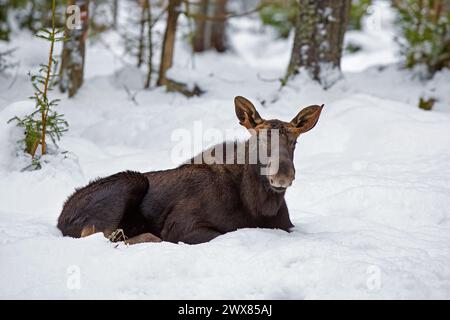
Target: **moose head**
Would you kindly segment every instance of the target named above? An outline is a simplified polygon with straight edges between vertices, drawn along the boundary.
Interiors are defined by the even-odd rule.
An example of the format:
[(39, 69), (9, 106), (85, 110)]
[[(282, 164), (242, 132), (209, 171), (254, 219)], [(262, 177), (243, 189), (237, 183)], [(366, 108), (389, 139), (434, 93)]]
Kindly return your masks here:
[[(267, 120), (261, 118), (254, 105), (247, 99), (238, 95), (235, 99), (235, 111), (241, 125), (248, 129), (254, 138), (261, 140), (264, 133), (268, 153), (269, 155), (268, 160), (264, 165), (267, 169), (266, 179), (273, 191), (280, 193), (284, 192), (292, 183), (295, 178), (295, 170), (293, 160), (294, 152), (297, 140), (300, 135), (312, 129), (317, 123), (322, 110), (323, 106), (315, 105), (309, 106), (303, 109), (289, 122), (285, 122), (277, 119)], [(273, 132), (276, 132), (277, 139), (276, 144), (270, 136), (273, 136)], [(272, 165), (276, 162), (277, 165)]]

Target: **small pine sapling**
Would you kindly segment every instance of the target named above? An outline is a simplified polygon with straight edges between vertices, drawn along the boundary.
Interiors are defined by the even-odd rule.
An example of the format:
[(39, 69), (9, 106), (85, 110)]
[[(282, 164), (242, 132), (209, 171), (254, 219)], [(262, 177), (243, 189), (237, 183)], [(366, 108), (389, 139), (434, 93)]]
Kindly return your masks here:
[(38, 32), (36, 36), (50, 42), (50, 47), (49, 56), (47, 64), (41, 64), (37, 74), (30, 74), (31, 81), (35, 92), (31, 99), (35, 101), (35, 110), (30, 114), (21, 117), (15, 116), (7, 122), (15, 122), (17, 126), (24, 129), (24, 138), (18, 142), (23, 143), (25, 152), (31, 155), (33, 163), (33, 167), (37, 169), (40, 168), (39, 157), (37, 157), (37, 153), (39, 145), (41, 146), (41, 155), (47, 154), (47, 145), (46, 138), (49, 137), (54, 145), (61, 138), (62, 134), (68, 130), (68, 122), (64, 120), (63, 115), (54, 110), (60, 100), (56, 99), (51, 100), (47, 94), (53, 89), (56, 76), (57, 78), (56, 69), (57, 62), (54, 56), (54, 47), (56, 42), (60, 42), (66, 40), (62, 34), (64, 30), (55, 28), (55, 0), (53, 0), (52, 7), (52, 26), (50, 30), (42, 29)]

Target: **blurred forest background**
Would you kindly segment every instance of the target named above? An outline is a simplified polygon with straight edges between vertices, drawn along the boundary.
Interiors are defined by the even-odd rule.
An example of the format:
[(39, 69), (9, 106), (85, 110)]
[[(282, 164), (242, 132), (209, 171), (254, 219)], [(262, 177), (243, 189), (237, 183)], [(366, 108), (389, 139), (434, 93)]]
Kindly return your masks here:
[[(22, 0), (0, 0), (0, 299), (70, 299), (211, 299), (450, 299), (450, 27), (450, 0)], [(126, 170), (141, 172), (171, 169), (219, 142), (248, 139), (249, 133), (238, 123), (232, 98), (239, 95), (249, 98), (263, 118), (288, 121), (307, 105), (325, 104), (317, 127), (299, 138), (294, 157), (297, 178), (285, 197), (295, 229), (289, 234), (279, 230), (241, 229), (199, 246), (165, 243), (118, 247), (99, 234), (80, 240), (62, 236), (55, 223), (68, 196), (90, 181)], [(66, 286), (74, 265), (81, 270), (81, 288), (73, 291)]]
[[(84, 0), (0, 0), (0, 41), (11, 41), (17, 31), (27, 30), (49, 41), (50, 52), (48, 61), (43, 61), (39, 73), (30, 76), (35, 90), (36, 111), (22, 118), (16, 117), (10, 120), (25, 129), (25, 151), (34, 157), (40, 144), (42, 154), (46, 153), (46, 136), (55, 141), (68, 129), (68, 123), (54, 110), (59, 100), (51, 100), (47, 95), (55, 87), (73, 97), (83, 85), (85, 69), (85, 57), (89, 54), (86, 41), (104, 41), (101, 34), (114, 30), (123, 38), (124, 58), (133, 60), (136, 66), (146, 72), (145, 89), (163, 86), (169, 91), (177, 91), (188, 97), (202, 95), (203, 89), (196, 85), (192, 86), (169, 76), (168, 71), (176, 58), (175, 43), (181, 38), (176, 36), (180, 16), (184, 16), (188, 22), (188, 31), (181, 39), (192, 48), (192, 55), (211, 50), (222, 53), (230, 50), (226, 36), (234, 31), (229, 29), (229, 19), (250, 15), (258, 16), (262, 23), (273, 28), (279, 38), (293, 37), (293, 45), (285, 75), (279, 79), (282, 87), (303, 70), (326, 89), (332, 86), (340, 77), (341, 58), (343, 51), (356, 52), (360, 49), (357, 44), (349, 43), (343, 48), (345, 31), (361, 29), (361, 21), (371, 8), (372, 0), (296, 0), (100, 0), (94, 1)], [(402, 67), (413, 69), (424, 79), (431, 78), (436, 71), (450, 67), (450, 0), (394, 0), (391, 4), (397, 14), (396, 21), (400, 36), (396, 38), (401, 47)], [(0, 52), (0, 72), (5, 73), (16, 65), (13, 48)], [(433, 107), (434, 100), (430, 99), (420, 99), (419, 107), (429, 110)], [(74, 30), (68, 27), (68, 20), (73, 18), (77, 26)], [(165, 25), (164, 31), (153, 27), (162, 20)], [(55, 42), (63, 42), (60, 53), (55, 50)], [(122, 14), (126, 16), (125, 21), (118, 18)]]

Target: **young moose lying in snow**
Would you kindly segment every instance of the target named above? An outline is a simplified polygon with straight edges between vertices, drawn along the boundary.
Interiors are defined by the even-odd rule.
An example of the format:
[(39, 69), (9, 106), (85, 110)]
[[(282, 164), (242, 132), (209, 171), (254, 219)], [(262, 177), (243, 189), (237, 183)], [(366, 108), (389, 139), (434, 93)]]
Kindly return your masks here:
[[(78, 190), (66, 201), (58, 221), (58, 227), (65, 236), (82, 237), (98, 232), (103, 232), (108, 238), (117, 230), (122, 229), (128, 243), (167, 241), (194, 244), (206, 242), (222, 234), (242, 228), (276, 228), (289, 231), (292, 226), (284, 197), (286, 189), (291, 185), (295, 177), (293, 158), (296, 141), (299, 135), (310, 130), (316, 125), (323, 106), (314, 105), (305, 108), (290, 122), (262, 119), (251, 102), (242, 97), (235, 97), (235, 111), (241, 125), (248, 129), (253, 136), (248, 141), (240, 143), (222, 144), (202, 152), (190, 162), (170, 170), (143, 173), (131, 172), (123, 172), (97, 180)], [(260, 159), (258, 150), (264, 146), (268, 148), (268, 156), (266, 162)], [(198, 164), (198, 160), (209, 158), (210, 161)], [(257, 160), (252, 162), (252, 154), (257, 154)], [(234, 156), (230, 160), (227, 150)]]

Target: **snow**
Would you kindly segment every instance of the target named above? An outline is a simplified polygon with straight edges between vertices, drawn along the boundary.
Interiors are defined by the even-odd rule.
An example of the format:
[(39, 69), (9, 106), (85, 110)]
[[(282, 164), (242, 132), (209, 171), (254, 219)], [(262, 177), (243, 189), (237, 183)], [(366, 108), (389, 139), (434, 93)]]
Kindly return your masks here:
[[(175, 65), (169, 74), (180, 80), (196, 83), (206, 90), (205, 96), (188, 99), (162, 89), (142, 90), (143, 73), (118, 57), (121, 41), (114, 33), (104, 37), (114, 53), (99, 42), (88, 47), (86, 82), (77, 96), (70, 100), (56, 91), (53, 96), (62, 98), (60, 109), (70, 124), (70, 129), (60, 142), (61, 149), (69, 152), (46, 157), (43, 169), (36, 171), (21, 171), (30, 161), (19, 152), (20, 130), (5, 122), (13, 116), (24, 114), (34, 106), (26, 99), (32, 92), (26, 72), (44, 60), (48, 47), (21, 32), (11, 45), (18, 47), (19, 71), (0, 79), (0, 298), (61, 298), (65, 299), (98, 298), (172, 298), (317, 299), (336, 298), (401, 299), (450, 299), (450, 71), (442, 71), (426, 83), (385, 57), (396, 57), (390, 11), (381, 15), (381, 32), (390, 39), (361, 42), (364, 50), (343, 58), (344, 77), (326, 91), (302, 74), (280, 91), (278, 79), (285, 73), (292, 41), (272, 40), (272, 33), (257, 28), (255, 20), (245, 18), (233, 19), (232, 52), (223, 55), (208, 53), (195, 56), (195, 70), (187, 46), (181, 41), (177, 43)], [(317, 126), (299, 139), (295, 156), (296, 178), (286, 197), (295, 229), (289, 234), (279, 230), (245, 229), (227, 234), (201, 245), (158, 243), (130, 246), (111, 244), (100, 234), (81, 239), (64, 238), (56, 227), (56, 220), (67, 196), (90, 180), (126, 169), (148, 171), (175, 167), (184, 160), (171, 156), (173, 149), (180, 142), (172, 137), (176, 130), (194, 131), (199, 120), (204, 129), (234, 130), (246, 137), (234, 114), (233, 97), (242, 94), (253, 101), (262, 117), (289, 120), (305, 105), (325, 103), (325, 108)], [(424, 95), (438, 98), (433, 111), (422, 111), (417, 106), (419, 97)], [(348, 36), (369, 40), (374, 32), (367, 30)], [(384, 2), (376, 1), (377, 8), (388, 9)], [(205, 148), (217, 141), (204, 141)], [(135, 93), (135, 103), (129, 96)]]
[(362, 19), (362, 26), (365, 32), (350, 30), (346, 32), (344, 46), (349, 43), (363, 47), (364, 50), (346, 57), (342, 62), (342, 69), (348, 71), (361, 71), (373, 65), (394, 63), (399, 60), (398, 52), (394, 51), (398, 45), (395, 38), (395, 29), (391, 27), (394, 24), (395, 14), (391, 8), (391, 3), (387, 1), (378, 1), (373, 3), (368, 9), (369, 14)]

